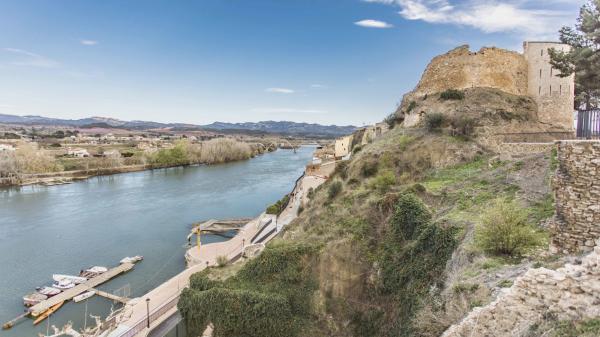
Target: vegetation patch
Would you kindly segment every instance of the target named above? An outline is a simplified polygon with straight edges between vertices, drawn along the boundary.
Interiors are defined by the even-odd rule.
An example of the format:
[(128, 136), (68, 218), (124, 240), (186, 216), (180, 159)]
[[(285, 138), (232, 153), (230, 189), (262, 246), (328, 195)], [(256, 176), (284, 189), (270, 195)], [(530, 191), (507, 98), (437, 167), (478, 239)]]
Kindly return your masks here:
[(463, 91), (458, 90), (454, 89), (448, 89), (440, 94), (440, 98), (443, 100), (463, 100), (465, 96)]
[(282, 199), (278, 200), (276, 203), (271, 205), (267, 207), (266, 212), (268, 214), (277, 215), (281, 214), (289, 202), (289, 195), (285, 195)]
[(445, 116), (441, 113), (437, 112), (433, 112), (435, 113), (426, 114), (424, 118), (424, 123), (425, 127), (429, 132), (437, 130), (441, 128), (445, 121)]

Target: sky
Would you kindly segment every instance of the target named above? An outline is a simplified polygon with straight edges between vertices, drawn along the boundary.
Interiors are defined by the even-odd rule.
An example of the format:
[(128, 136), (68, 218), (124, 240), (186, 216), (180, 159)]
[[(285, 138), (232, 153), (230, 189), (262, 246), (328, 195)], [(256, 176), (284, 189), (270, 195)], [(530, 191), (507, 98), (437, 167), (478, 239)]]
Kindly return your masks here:
[(557, 40), (560, 26), (574, 24), (583, 0), (104, 0), (1, 0), (0, 8), (0, 114), (31, 115), (71, 119), (99, 116), (123, 119), (206, 124), (216, 121), (233, 122), (276, 120), (359, 126), (380, 121), (395, 109), (403, 94), (413, 89), (431, 58), (462, 44), (470, 44), (472, 51), (488, 45), (521, 51), (523, 40)]

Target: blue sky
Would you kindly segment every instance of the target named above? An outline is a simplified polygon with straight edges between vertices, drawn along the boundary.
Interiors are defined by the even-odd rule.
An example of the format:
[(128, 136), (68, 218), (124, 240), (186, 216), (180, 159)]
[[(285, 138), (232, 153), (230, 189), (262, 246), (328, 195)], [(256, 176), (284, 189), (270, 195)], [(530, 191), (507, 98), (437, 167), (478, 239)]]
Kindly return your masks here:
[(573, 24), (583, 0), (194, 0), (181, 1), (171, 0), (2, 0), (0, 7), (0, 113), (23, 115), (30, 114), (64, 118), (103, 116), (131, 120), (196, 123), (283, 120), (359, 125), (380, 121), (393, 110), (403, 94), (413, 88), (431, 57), (462, 44), (470, 44), (472, 49), (493, 45), (521, 51), (521, 42), (526, 39), (556, 40), (560, 25)]

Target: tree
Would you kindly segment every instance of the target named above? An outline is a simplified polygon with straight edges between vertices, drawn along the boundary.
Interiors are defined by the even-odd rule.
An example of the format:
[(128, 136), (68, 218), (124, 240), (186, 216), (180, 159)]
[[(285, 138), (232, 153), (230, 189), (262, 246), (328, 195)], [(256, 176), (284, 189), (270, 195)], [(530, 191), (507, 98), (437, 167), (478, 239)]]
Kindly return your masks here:
[(590, 0), (587, 4), (583, 5), (580, 11), (580, 15), (574, 28), (566, 26), (560, 29), (560, 41), (571, 46), (571, 50), (566, 52), (558, 51), (553, 48), (549, 49), (549, 54), (551, 58), (551, 65), (560, 71), (559, 77), (568, 77), (575, 73), (575, 108), (593, 109), (600, 106), (600, 0)]

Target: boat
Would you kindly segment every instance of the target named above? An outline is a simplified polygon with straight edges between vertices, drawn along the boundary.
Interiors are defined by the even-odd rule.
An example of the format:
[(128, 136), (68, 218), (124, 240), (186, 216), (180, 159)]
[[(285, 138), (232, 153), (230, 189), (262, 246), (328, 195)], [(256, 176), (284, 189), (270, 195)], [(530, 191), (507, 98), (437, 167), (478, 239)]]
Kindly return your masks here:
[(108, 268), (101, 266), (93, 266), (80, 272), (80, 277), (83, 277), (88, 279), (96, 277), (108, 271)]
[(127, 257), (123, 258), (120, 262), (120, 264), (131, 263), (136, 263), (143, 260), (143, 256), (137, 255), (133, 257)]
[(83, 283), (87, 281), (87, 278), (78, 276), (67, 275), (59, 274), (54, 274), (52, 277), (54, 281), (59, 282), (63, 280), (67, 280), (75, 284), (79, 284)]
[(33, 323), (33, 325), (37, 325), (60, 308), (64, 303), (64, 301), (62, 301), (54, 305), (48, 309), (43, 313), (38, 316)]
[(57, 288), (62, 290), (67, 289), (69, 289), (75, 287), (75, 284), (69, 280), (65, 279), (53, 283), (52, 287)]
[(49, 298), (45, 295), (41, 294), (37, 292), (32, 293), (24, 296), (23, 298), (23, 302), (25, 306), (30, 307), (28, 306), (33, 306)]
[(92, 291), (88, 291), (74, 297), (73, 298), (74, 302), (80, 302), (89, 298), (95, 295), (95, 291), (91, 290)]
[(54, 296), (60, 293), (61, 291), (62, 290), (53, 287), (43, 286), (45, 287), (40, 287), (36, 288), (37, 292), (43, 295), (45, 295), (49, 297)]

